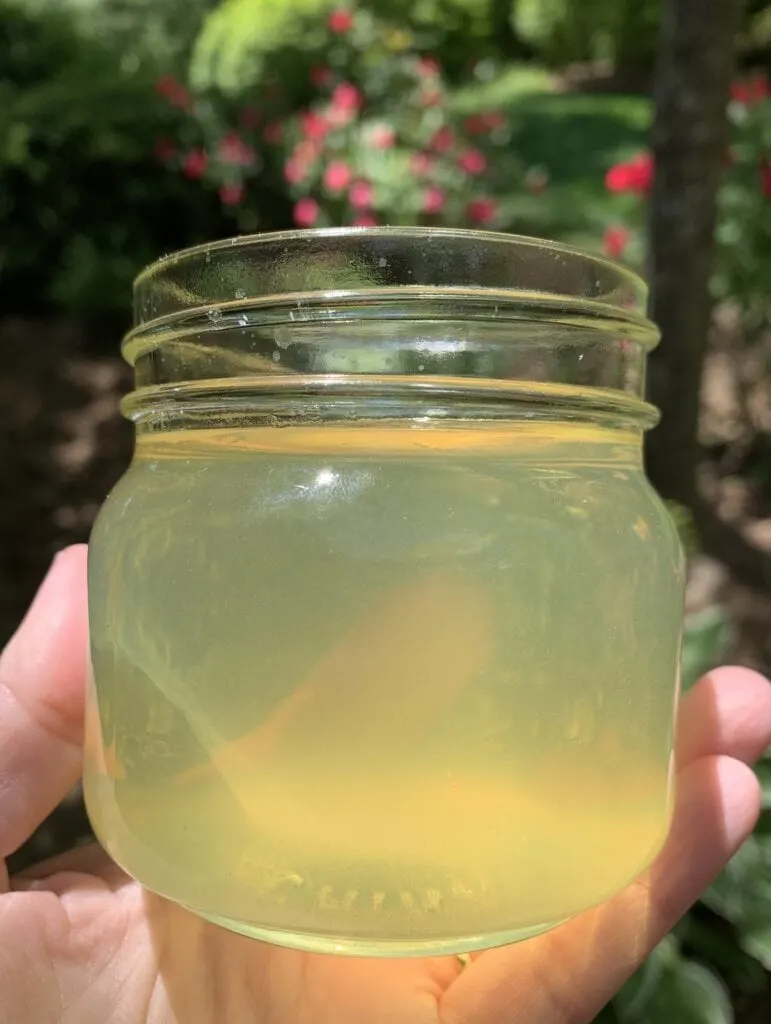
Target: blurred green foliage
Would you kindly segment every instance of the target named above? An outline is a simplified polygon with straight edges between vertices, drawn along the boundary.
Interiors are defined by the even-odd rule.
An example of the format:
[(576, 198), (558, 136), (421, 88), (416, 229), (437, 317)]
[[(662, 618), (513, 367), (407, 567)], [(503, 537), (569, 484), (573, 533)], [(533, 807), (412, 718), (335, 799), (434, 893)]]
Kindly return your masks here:
[[(322, 164), (314, 165), (304, 183), (285, 181), (286, 163), (296, 155), (305, 113), (325, 111), (332, 88), (350, 79), (374, 98), (369, 117), (395, 129), (402, 142), (373, 159), (363, 148), (368, 126), (334, 140), (333, 156), (386, 192), (378, 216), (415, 220), (425, 210), (397, 206), (408, 189), (404, 147), (412, 130), (392, 78), (405, 74), (414, 88), (418, 56), (432, 56), (441, 66), (441, 125), (457, 126), (492, 110), (506, 115), (499, 138), (485, 139), (485, 186), (496, 196), (499, 225), (597, 247), (610, 226), (633, 226), (636, 208), (627, 196), (605, 191), (605, 171), (644, 147), (651, 107), (645, 97), (573, 94), (556, 89), (548, 67), (599, 59), (620, 67), (648, 67), (655, 47), (659, 5), (653, 0), (389, 0), (361, 0), (369, 35), (331, 38), (327, 15), (339, 5), (329, 0), (0, 0), (0, 271), (0, 301), (6, 311), (52, 309), (86, 315), (128, 313), (130, 281), (140, 266), (169, 249), (245, 229), (288, 226), (293, 203), (304, 197), (321, 202), (330, 221), (348, 215), (324, 182)], [(763, 986), (771, 965), (771, 760), (760, 763), (766, 807), (758, 831), (697, 908), (659, 948), (599, 1018), (609, 1024), (724, 1024), (734, 1018), (725, 988), (748, 991)], [(747, 309), (763, 308), (771, 253), (768, 198), (759, 162), (771, 153), (771, 103), (733, 108), (737, 144), (730, 187), (721, 195), (720, 245), (735, 261), (716, 285), (725, 296), (747, 295)], [(712, 607), (689, 618), (682, 660), (685, 687), (720, 661), (733, 633), (724, 610)], [(757, 46), (769, 11), (753, 1), (749, 28)], [(456, 170), (440, 163), (445, 194), (457, 192)], [(332, 69), (333, 81), (320, 87), (311, 80), (320, 65)], [(695, 542), (687, 516), (680, 524), (689, 547)], [(427, 143), (421, 134), (412, 147), (421, 152)], [(448, 204), (447, 217), (461, 216)], [(534, 54), (540, 63), (521, 63)]]
[(149, 54), (126, 47), (127, 36), (86, 31), (87, 18), (74, 17), (62, 8), (39, 4), (22, 7), (5, 1), (0, 4), (0, 171), (0, 300), (7, 311), (53, 308), (90, 315), (129, 309), (131, 279), (140, 264), (181, 243), (217, 231), (220, 224), (219, 204), (187, 181), (166, 174), (153, 154), (157, 139), (179, 131), (179, 112), (158, 103), (155, 88), (158, 66)]
[(519, 37), (529, 44), (538, 58), (551, 66), (560, 67), (576, 62), (605, 61), (613, 67), (628, 70), (637, 68), (650, 69), (654, 62), (658, 32), (660, 0), (549, 0), (517, 0), (514, 7), (514, 23)]
[[(340, 6), (335, 0), (226, 0), (205, 19), (192, 55), (191, 80), (197, 89), (216, 88), (227, 93), (240, 93), (256, 84), (281, 62), (281, 54), (291, 50), (295, 57), (306, 51), (317, 52), (323, 46), (327, 16)], [(389, 36), (396, 49), (416, 47), (435, 56), (450, 75), (461, 75), (468, 70), (469, 61), (492, 55), (512, 56), (506, 49), (507, 34), (502, 30), (509, 24), (510, 8), (504, 4), (503, 19), (496, 0), (361, 0), (356, 5), (357, 13), (373, 16), (382, 27), (384, 45), (389, 46)]]

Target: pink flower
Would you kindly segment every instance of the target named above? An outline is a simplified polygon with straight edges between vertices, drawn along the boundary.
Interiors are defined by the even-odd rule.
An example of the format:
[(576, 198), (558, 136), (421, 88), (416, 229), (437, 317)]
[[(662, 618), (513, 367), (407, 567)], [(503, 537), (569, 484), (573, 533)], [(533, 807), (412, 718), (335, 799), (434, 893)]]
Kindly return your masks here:
[(549, 182), (549, 176), (547, 171), (541, 168), (535, 167), (528, 169), (525, 175), (524, 182), (526, 188), (529, 193), (533, 195), (540, 195), (547, 189)]
[(317, 65), (311, 68), (309, 76), (310, 82), (315, 88), (322, 89), (331, 84), (334, 76), (332, 70), (328, 67), (324, 65)]
[(163, 138), (157, 141), (154, 147), (154, 153), (157, 159), (162, 162), (168, 162), (176, 155), (177, 149), (176, 144), (171, 140)]
[(429, 186), (423, 193), (422, 210), (428, 214), (437, 214), (443, 209), (446, 203), (446, 196), (444, 190), (436, 186)]
[(264, 140), (269, 144), (274, 145), (278, 144), (282, 141), (284, 133), (283, 125), (279, 122), (270, 122), (265, 127), (263, 133)]
[(190, 152), (183, 158), (182, 165), (182, 172), (189, 178), (194, 180), (202, 178), (206, 171), (208, 164), (208, 155), (202, 150), (198, 149)]
[(438, 89), (432, 89), (421, 92), (419, 100), (421, 106), (425, 108), (437, 106), (441, 105), (443, 101), (443, 94)]
[(361, 92), (351, 83), (345, 82), (338, 85), (333, 91), (331, 98), (332, 105), (340, 110), (355, 111), (361, 107), (363, 99)]
[(389, 124), (375, 125), (368, 134), (368, 141), (373, 148), (383, 150), (392, 148), (396, 140), (396, 134), (394, 130)]
[(611, 226), (605, 230), (603, 238), (603, 245), (605, 253), (611, 258), (618, 259), (622, 256), (630, 241), (631, 235), (628, 229), (622, 226)]
[(641, 153), (629, 161), (616, 164), (609, 169), (605, 177), (605, 185), (608, 190), (615, 193), (632, 192), (642, 196), (650, 191), (653, 181), (654, 167), (652, 157), (646, 153)]
[(353, 226), (365, 228), (373, 227), (377, 226), (377, 220), (371, 215), (365, 214), (357, 217), (353, 222)]
[(423, 152), (417, 152), (412, 155), (410, 161), (410, 168), (412, 173), (416, 176), (425, 176), (431, 172), (434, 166), (435, 161), (433, 155)]
[(469, 202), (466, 207), (466, 215), (469, 221), (473, 223), (482, 225), (488, 223), (494, 219), (498, 211), (497, 205), (494, 200), (487, 198), (479, 198)]
[(284, 178), (290, 184), (298, 184), (307, 178), (307, 165), (296, 159), (289, 159), (284, 166)]
[(172, 76), (167, 74), (160, 77), (155, 84), (156, 92), (168, 101), (171, 105), (184, 110), (190, 109), (193, 105), (194, 100), (192, 94), (177, 80)]
[(341, 161), (333, 161), (326, 167), (323, 177), (323, 181), (326, 188), (334, 192), (340, 192), (347, 188), (351, 179), (351, 171), (349, 166), (345, 163)]
[(487, 160), (483, 153), (477, 149), (470, 149), (465, 152), (459, 157), (458, 162), (459, 166), (468, 174), (473, 175), (483, 174), (487, 168)]
[(322, 143), (317, 140), (305, 139), (300, 141), (294, 146), (291, 158), (306, 166), (314, 162), (320, 154), (323, 148)]
[(352, 207), (359, 210), (366, 210), (370, 208), (372, 204), (374, 193), (373, 187), (370, 182), (364, 180), (360, 180), (353, 183), (348, 194), (349, 201)]
[(243, 183), (233, 183), (231, 184), (223, 184), (219, 189), (219, 194), (222, 204), (230, 206), (239, 204), (243, 200), (245, 193), (245, 189)]
[(441, 75), (441, 66), (435, 58), (428, 56), (422, 56), (417, 63), (417, 70), (419, 75), (426, 77), (435, 77)]
[(244, 108), (239, 115), (239, 122), (240, 126), (248, 130), (253, 129), (260, 123), (262, 116), (261, 110), (254, 108)]
[(303, 131), (306, 138), (312, 140), (322, 140), (327, 134), (330, 127), (329, 123), (326, 118), (314, 111), (309, 110), (301, 113), (301, 122)]
[(254, 163), (256, 155), (252, 147), (248, 145), (234, 132), (230, 132), (219, 141), (218, 156), (223, 163), (241, 166), (248, 166)]
[(444, 126), (436, 131), (432, 137), (429, 144), (431, 148), (440, 153), (447, 153), (455, 146), (455, 136), (451, 128)]
[(295, 204), (293, 212), (294, 223), (300, 227), (311, 227), (316, 223), (320, 211), (318, 203), (313, 199), (309, 197), (304, 197)]
[(327, 25), (330, 31), (336, 34), (346, 34), (353, 28), (354, 22), (354, 18), (353, 14), (350, 10), (343, 8), (339, 8), (330, 13), (327, 20)]

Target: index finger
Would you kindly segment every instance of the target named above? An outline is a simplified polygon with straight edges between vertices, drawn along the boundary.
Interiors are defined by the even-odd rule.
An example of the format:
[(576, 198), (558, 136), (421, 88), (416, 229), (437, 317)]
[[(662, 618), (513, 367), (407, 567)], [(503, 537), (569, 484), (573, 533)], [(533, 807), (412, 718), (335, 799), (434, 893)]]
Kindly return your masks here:
[(0, 656), (0, 860), (20, 846), (74, 784), (81, 772), (83, 707), (87, 659), (86, 545), (69, 547), (56, 558), (21, 625)]

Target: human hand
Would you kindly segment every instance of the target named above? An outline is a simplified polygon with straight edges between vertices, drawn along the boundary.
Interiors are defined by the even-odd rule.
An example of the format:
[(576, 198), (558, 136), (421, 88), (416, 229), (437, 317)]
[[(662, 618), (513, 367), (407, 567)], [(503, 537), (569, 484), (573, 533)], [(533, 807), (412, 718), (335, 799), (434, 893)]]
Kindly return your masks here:
[[(748, 765), (771, 743), (771, 686), (757, 674), (742, 668), (722, 668), (702, 680), (683, 700), (677, 740), (678, 798), (669, 841), (651, 869), (614, 899), (535, 939), (475, 955), (465, 969), (457, 957), (395, 960), (358, 960), (307, 954), (263, 944), (216, 928), (132, 882), (96, 845), (79, 849), (9, 880), (0, 860), (0, 1024), (318, 1024), (581, 1024), (591, 1019), (702, 892), (751, 831), (759, 811), (758, 783)], [(79, 777), (87, 637), (85, 547), (74, 547), (58, 557), (23, 624), (0, 658), (0, 859), (23, 842)]]

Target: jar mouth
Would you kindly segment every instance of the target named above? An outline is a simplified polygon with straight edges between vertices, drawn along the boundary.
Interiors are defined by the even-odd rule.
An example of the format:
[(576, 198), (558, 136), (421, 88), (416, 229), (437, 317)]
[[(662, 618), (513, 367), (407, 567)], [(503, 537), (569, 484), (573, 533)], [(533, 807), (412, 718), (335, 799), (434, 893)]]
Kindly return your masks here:
[(135, 328), (124, 338), (123, 355), (134, 367), (135, 391), (123, 408), (144, 429), (235, 415), (240, 417), (343, 416), (365, 408), (373, 416), (442, 418), (463, 407), (464, 414), (477, 418), (548, 413), (651, 424), (656, 414), (644, 401), (646, 353), (658, 342), (658, 330), (644, 315), (647, 287), (633, 271), (604, 257), (540, 239), (484, 231), (398, 227), (307, 230), (237, 237), (180, 251), (154, 263), (136, 278), (134, 293)]
[(159, 344), (157, 337), (208, 317), (216, 328), (219, 318), (229, 320), (245, 311), (266, 322), (327, 321), (351, 310), (384, 319), (432, 319), (452, 305), (470, 319), (534, 319), (570, 323), (580, 320), (587, 326), (625, 331), (647, 352), (658, 342), (658, 330), (644, 317), (648, 288), (636, 273), (613, 260), (559, 243), (499, 232), (423, 227), (309, 229), (235, 237), (182, 250), (151, 263), (137, 278), (134, 285), (134, 328), (124, 340), (124, 354), (133, 363), (138, 352)]

